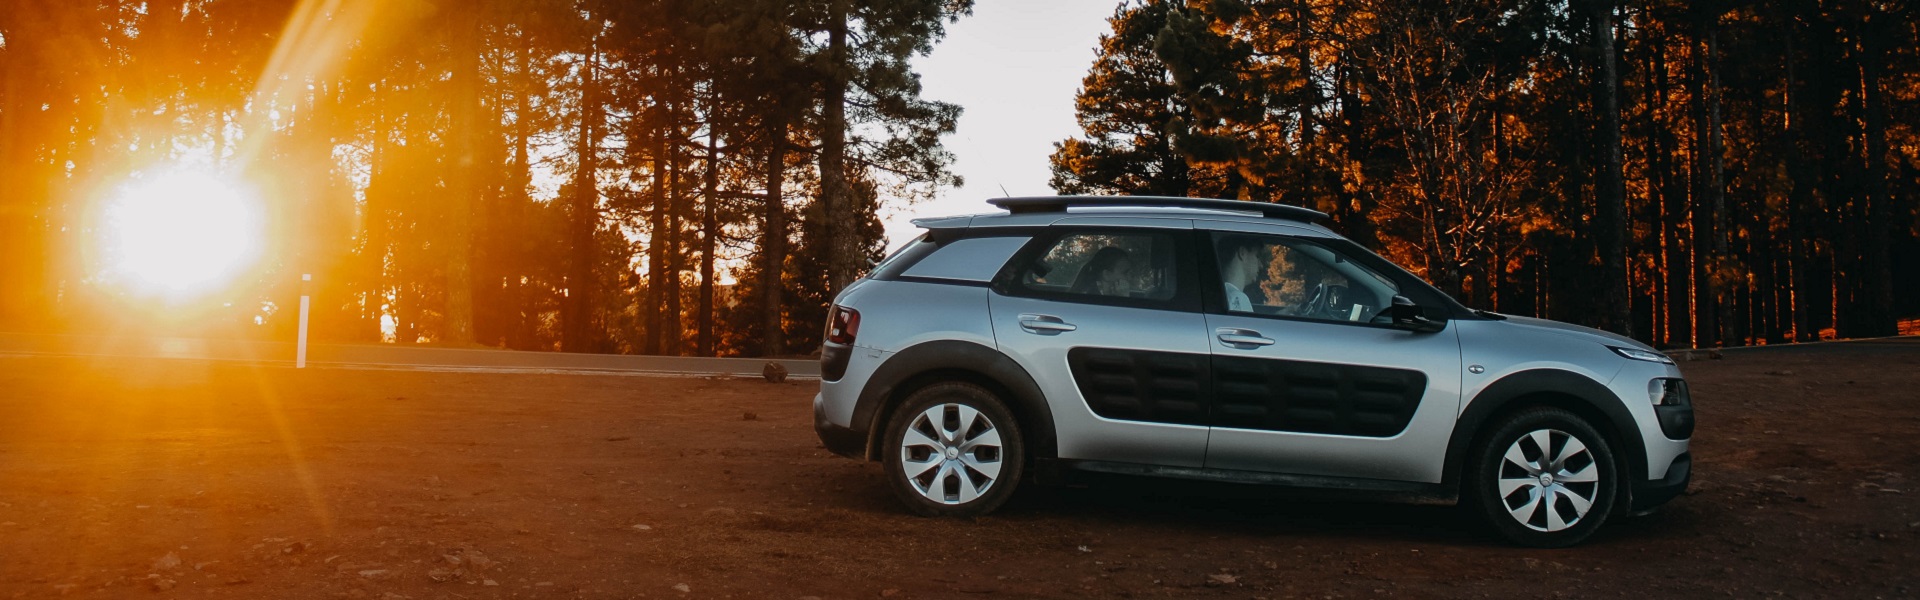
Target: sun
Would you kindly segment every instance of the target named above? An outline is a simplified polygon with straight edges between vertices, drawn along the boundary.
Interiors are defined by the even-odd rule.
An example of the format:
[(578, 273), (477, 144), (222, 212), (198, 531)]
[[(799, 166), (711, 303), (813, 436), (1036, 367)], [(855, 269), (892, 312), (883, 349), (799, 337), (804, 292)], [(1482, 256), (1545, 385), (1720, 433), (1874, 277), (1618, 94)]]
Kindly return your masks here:
[(101, 228), (105, 274), (140, 291), (177, 297), (215, 290), (253, 263), (260, 254), (262, 220), (259, 202), (246, 186), (208, 174), (194, 171), (170, 171), (128, 181), (103, 207)]

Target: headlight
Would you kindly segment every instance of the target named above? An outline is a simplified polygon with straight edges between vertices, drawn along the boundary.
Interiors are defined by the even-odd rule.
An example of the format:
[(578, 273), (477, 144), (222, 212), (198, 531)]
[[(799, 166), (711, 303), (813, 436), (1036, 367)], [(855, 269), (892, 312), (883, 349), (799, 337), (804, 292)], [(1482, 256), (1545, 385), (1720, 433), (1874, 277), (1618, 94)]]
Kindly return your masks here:
[(1648, 391), (1651, 403), (1656, 406), (1684, 406), (1690, 404), (1690, 393), (1684, 380), (1675, 378), (1655, 378), (1650, 381)]
[(1645, 361), (1671, 365), (1675, 363), (1671, 358), (1662, 353), (1652, 351), (1630, 348), (1609, 346), (1609, 348), (1617, 354), (1627, 359)]

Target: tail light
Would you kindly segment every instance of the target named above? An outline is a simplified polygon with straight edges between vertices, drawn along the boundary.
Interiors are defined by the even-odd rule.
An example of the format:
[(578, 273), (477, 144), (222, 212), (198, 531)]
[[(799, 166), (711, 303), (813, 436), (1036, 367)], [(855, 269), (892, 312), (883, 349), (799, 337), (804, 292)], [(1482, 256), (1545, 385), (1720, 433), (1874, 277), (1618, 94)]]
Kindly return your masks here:
[(852, 345), (856, 338), (860, 323), (860, 315), (858, 311), (850, 308), (839, 306), (832, 307), (825, 338), (827, 342), (837, 344)]

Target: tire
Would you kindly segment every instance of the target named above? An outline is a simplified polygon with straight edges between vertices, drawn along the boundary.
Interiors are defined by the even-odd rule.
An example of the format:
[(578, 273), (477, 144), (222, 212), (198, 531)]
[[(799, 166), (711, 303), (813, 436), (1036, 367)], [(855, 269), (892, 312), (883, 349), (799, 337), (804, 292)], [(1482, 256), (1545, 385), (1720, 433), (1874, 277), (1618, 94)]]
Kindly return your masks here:
[(887, 425), (882, 450), (889, 487), (910, 511), (930, 517), (967, 517), (987, 514), (1007, 502), (1023, 475), (1025, 455), (1022, 436), (1010, 410), (996, 394), (978, 385), (962, 382), (941, 382), (914, 391), (892, 414)]
[(1481, 515), (1498, 535), (1517, 545), (1540, 548), (1559, 548), (1578, 544), (1598, 530), (1612, 513), (1620, 494), (1621, 468), (1606, 439), (1596, 429), (1572, 412), (1556, 408), (1543, 407), (1522, 410), (1498, 422), (1470, 453), (1464, 495), (1471, 510)]

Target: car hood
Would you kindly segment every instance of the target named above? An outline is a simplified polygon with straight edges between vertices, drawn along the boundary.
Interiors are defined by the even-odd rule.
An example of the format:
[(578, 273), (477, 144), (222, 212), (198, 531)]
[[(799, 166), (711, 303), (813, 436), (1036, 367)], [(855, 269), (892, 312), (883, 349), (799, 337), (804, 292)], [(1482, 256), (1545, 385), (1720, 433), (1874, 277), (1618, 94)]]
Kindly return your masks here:
[(1551, 320), (1527, 317), (1500, 315), (1506, 318), (1502, 325), (1540, 330), (1574, 338), (1583, 339), (1610, 346), (1619, 346), (1657, 352), (1658, 351), (1637, 340), (1613, 333), (1597, 329)]

